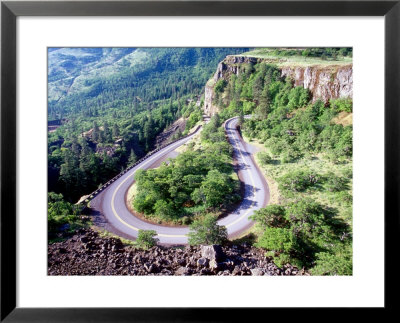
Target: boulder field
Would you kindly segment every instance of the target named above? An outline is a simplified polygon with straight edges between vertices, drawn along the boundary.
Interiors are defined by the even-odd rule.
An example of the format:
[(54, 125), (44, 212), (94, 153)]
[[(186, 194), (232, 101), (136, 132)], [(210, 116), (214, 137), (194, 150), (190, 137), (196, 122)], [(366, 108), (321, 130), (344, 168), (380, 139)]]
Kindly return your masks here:
[(233, 275), (237, 276), (248, 275), (260, 276), (293, 275), (309, 275), (304, 271), (290, 265), (279, 268), (271, 261), (269, 257), (265, 257), (265, 251), (251, 246), (245, 243), (236, 245), (219, 246), (221, 245), (173, 247), (156, 246), (146, 250), (141, 250), (128, 245), (124, 245), (118, 238), (101, 237), (98, 232), (87, 229), (81, 229), (65, 241), (55, 243), (48, 245), (48, 275), (167, 275)]

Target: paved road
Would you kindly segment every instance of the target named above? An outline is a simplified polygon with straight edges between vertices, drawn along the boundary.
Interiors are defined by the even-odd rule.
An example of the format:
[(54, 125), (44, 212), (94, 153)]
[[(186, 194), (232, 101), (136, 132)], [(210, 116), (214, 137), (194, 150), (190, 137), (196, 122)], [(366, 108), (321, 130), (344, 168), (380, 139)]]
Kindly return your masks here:
[[(126, 194), (134, 179), (135, 172), (139, 169), (147, 169), (158, 160), (185, 143), (193, 137), (189, 136), (161, 150), (132, 169), (117, 180), (98, 195), (91, 202), (91, 208), (102, 214), (110, 225), (107, 229), (127, 238), (136, 238), (139, 229), (154, 230), (158, 233), (158, 238), (162, 244), (187, 244), (187, 234), (190, 230), (186, 227), (172, 227), (164, 226), (148, 223), (132, 215), (125, 204)], [(225, 225), (228, 231), (228, 235), (232, 237), (252, 226), (252, 222), (248, 218), (256, 210), (265, 206), (269, 200), (269, 192), (267, 184), (254, 162), (246, 143), (243, 142), (236, 128), (238, 118), (234, 118), (227, 121), (225, 125), (225, 129), (229, 140), (234, 149), (234, 156), (236, 160), (239, 171), (239, 178), (244, 182), (245, 188), (244, 199), (235, 211), (231, 213), (219, 221), (219, 225)]]

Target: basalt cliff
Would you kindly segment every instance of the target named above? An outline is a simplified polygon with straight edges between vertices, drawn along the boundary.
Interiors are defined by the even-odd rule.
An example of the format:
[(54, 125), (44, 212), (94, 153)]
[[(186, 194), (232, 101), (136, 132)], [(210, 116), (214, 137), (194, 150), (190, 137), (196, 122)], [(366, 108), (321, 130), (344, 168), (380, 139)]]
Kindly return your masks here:
[[(294, 66), (287, 65), (283, 66), (278, 64), (282, 78), (290, 77), (293, 81), (295, 86), (302, 86), (310, 90), (314, 101), (320, 99), (327, 103), (330, 99), (343, 98), (348, 97), (352, 98), (353, 94), (353, 71), (352, 64), (342, 65), (344, 64), (322, 66), (318, 65), (309, 65)], [(214, 94), (214, 86), (218, 80), (223, 79), (229, 81), (230, 76), (233, 74), (239, 75), (242, 70), (241, 66), (245, 64), (257, 64), (263, 62), (273, 64), (277, 61), (253, 57), (239, 56), (227, 56), (218, 66), (213, 78), (208, 81), (205, 88), (204, 112), (208, 115), (213, 115), (218, 111), (218, 107), (213, 104)]]

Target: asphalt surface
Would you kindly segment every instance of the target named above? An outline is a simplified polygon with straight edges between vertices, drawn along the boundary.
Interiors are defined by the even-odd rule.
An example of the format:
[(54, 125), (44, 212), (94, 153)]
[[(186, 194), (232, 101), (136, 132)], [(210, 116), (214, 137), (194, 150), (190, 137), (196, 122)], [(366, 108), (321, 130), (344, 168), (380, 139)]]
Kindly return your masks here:
[[(193, 137), (194, 134), (166, 147), (145, 160), (118, 179), (99, 194), (91, 201), (91, 209), (100, 213), (105, 218), (109, 225), (107, 229), (118, 235), (133, 239), (137, 237), (139, 229), (148, 230), (155, 230), (158, 234), (157, 238), (161, 244), (187, 244), (187, 235), (189, 231), (189, 227), (179, 227), (163, 226), (147, 222), (134, 216), (129, 210), (126, 205), (126, 193), (133, 182), (135, 173), (139, 169), (147, 169), (160, 159), (188, 141)], [(228, 139), (234, 150), (234, 156), (237, 165), (239, 177), (244, 184), (244, 197), (242, 201), (234, 211), (218, 221), (218, 225), (223, 225), (227, 227), (229, 237), (236, 236), (253, 225), (253, 222), (248, 219), (256, 210), (265, 206), (269, 200), (269, 191), (267, 183), (256, 165), (250, 152), (248, 145), (243, 142), (240, 135), (236, 129), (238, 118), (236, 117), (228, 120), (225, 125), (225, 129)]]

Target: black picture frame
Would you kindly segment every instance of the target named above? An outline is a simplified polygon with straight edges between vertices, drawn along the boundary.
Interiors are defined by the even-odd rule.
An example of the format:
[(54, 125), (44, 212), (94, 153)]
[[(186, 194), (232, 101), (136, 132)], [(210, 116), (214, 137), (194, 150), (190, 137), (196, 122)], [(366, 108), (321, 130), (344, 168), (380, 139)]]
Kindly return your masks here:
[[(395, 310), (397, 303), (394, 293), (399, 281), (393, 261), (399, 255), (395, 237), (399, 237), (399, 217), (400, 147), (399, 143), (400, 103), (400, 1), (261, 1), (77, 1), (64, 2), (54, 1), (2, 1), (1, 6), (1, 286), (1, 321), (8, 322), (126, 322), (130, 321), (141, 322), (237, 321), (244, 309), (221, 308), (207, 309), (181, 308), (76, 308), (16, 308), (17, 291), (16, 278), (16, 132), (16, 20), (18, 16), (384, 16), (385, 21), (385, 202), (385, 311)], [(252, 309), (251, 317), (262, 316), (267, 309)], [(332, 318), (337, 315), (335, 310), (326, 308)], [(375, 314), (381, 316), (382, 309), (376, 309)], [(283, 311), (277, 309), (269, 311)]]

